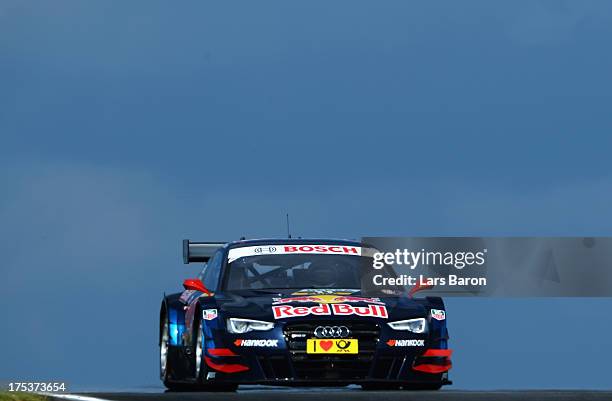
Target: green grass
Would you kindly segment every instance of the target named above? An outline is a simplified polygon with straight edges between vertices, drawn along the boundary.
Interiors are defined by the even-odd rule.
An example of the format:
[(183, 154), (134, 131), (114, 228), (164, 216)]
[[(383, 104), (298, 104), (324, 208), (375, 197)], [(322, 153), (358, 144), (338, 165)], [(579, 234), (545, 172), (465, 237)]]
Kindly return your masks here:
[(0, 391), (0, 401), (43, 401), (47, 400), (47, 397), (31, 393), (19, 392), (6, 392)]

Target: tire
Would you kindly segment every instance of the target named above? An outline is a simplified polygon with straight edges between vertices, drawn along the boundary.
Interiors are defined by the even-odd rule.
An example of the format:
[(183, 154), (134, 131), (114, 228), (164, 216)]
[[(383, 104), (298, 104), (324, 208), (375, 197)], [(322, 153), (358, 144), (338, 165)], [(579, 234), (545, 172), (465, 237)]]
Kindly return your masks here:
[(183, 390), (183, 386), (179, 384), (173, 383), (170, 380), (169, 345), (168, 345), (170, 336), (169, 331), (169, 324), (166, 312), (162, 316), (162, 320), (160, 323), (161, 328), (160, 333), (160, 378), (167, 389), (171, 391), (179, 391)]
[(194, 347), (195, 351), (194, 353), (195, 363), (194, 362), (197, 386), (197, 390), (213, 392), (232, 392), (237, 390), (238, 386), (237, 384), (220, 384), (212, 383), (206, 380), (206, 376), (208, 372), (205, 362), (203, 361), (204, 351), (204, 336), (202, 332), (201, 321), (199, 318), (194, 326), (197, 331), (195, 336), (196, 342)]
[(159, 323), (161, 327), (160, 334), (160, 377), (162, 381), (166, 382), (168, 379), (168, 371), (169, 373), (168, 364), (168, 358), (169, 326), (168, 321), (166, 315), (162, 317), (163, 321)]
[(203, 360), (204, 352), (203, 341), (203, 335), (200, 320), (198, 319), (195, 324), (196, 336), (196, 343), (194, 347), (195, 353), (194, 351), (195, 364), (194, 362), (195, 370), (195, 375), (198, 385), (205, 385), (206, 366)]

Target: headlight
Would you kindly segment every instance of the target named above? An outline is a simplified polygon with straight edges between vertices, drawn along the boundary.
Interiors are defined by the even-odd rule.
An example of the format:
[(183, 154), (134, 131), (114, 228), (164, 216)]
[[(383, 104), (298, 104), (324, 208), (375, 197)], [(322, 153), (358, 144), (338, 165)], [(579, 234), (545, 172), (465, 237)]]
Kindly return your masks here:
[(227, 327), (229, 333), (239, 334), (246, 333), (252, 331), (265, 331), (270, 330), (274, 327), (274, 323), (269, 322), (246, 319), (236, 318), (231, 318), (227, 320)]
[(425, 318), (415, 318), (417, 319), (412, 319), (388, 323), (389, 326), (395, 330), (409, 331), (415, 333), (424, 333), (427, 327), (427, 323)]

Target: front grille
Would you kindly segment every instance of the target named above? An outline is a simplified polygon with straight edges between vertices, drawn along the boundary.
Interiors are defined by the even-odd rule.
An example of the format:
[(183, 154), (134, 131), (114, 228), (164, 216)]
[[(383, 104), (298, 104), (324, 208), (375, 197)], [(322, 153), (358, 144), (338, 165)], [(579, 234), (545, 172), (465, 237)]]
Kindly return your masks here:
[[(290, 353), (291, 360), (293, 365), (296, 379), (320, 380), (345, 379), (362, 379), (368, 376), (372, 365), (375, 349), (378, 342), (380, 331), (380, 327), (377, 323), (348, 321), (318, 321), (314, 323), (305, 322), (301, 323), (290, 323), (285, 326), (284, 332)], [(334, 355), (306, 354), (306, 339), (315, 338), (314, 331), (317, 326), (347, 326), (351, 332), (348, 337), (358, 339), (359, 353), (354, 355)]]

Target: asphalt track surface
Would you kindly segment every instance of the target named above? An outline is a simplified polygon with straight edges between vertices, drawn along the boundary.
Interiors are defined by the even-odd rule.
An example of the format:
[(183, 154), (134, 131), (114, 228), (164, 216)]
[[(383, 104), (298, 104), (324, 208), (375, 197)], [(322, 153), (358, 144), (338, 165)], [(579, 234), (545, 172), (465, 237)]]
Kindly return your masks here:
[[(359, 389), (274, 389), (242, 389), (236, 392), (201, 393), (195, 392), (130, 393), (81, 393), (80, 395), (92, 398), (84, 401), (97, 401), (93, 399), (120, 401), (229, 401), (235, 400), (246, 401), (264, 400), (269, 401), (334, 401), (338, 400), (387, 401), (401, 400), (406, 401), (442, 400), (447, 401), (512, 401), (516, 400), (553, 401), (566, 401), (575, 400), (579, 401), (612, 400), (612, 391), (564, 390), (527, 390), (505, 391), (465, 391), (453, 390), (429, 391), (363, 391)], [(67, 397), (62, 400), (66, 401)]]

